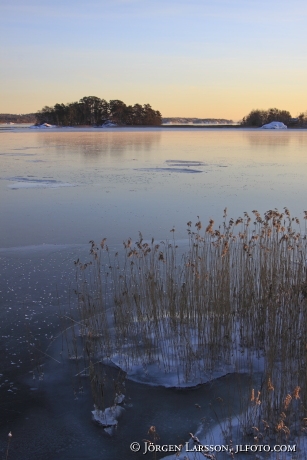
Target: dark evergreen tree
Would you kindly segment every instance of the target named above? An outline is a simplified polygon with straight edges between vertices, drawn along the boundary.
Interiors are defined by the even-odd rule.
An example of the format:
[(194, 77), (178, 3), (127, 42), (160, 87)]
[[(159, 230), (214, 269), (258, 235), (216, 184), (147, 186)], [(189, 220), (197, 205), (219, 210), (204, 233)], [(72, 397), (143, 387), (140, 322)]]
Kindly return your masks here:
[(274, 108), (266, 110), (252, 110), (247, 116), (243, 118), (242, 123), (241, 121), (242, 126), (251, 126), (260, 127), (264, 125), (273, 121), (278, 121), (283, 123), (287, 125), (291, 123), (291, 113), (285, 110), (281, 110)]

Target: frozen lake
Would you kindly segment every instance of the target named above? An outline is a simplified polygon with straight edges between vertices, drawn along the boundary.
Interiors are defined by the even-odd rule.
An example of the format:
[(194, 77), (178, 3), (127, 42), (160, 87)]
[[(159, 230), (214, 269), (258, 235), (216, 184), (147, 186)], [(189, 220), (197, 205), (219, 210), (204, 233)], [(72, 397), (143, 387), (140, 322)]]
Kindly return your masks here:
[(18, 129), (0, 132), (0, 151), (1, 171), (0, 180), (1, 208), (0, 247), (25, 246), (43, 244), (81, 244), (106, 236), (109, 242), (118, 243), (130, 236), (134, 239), (140, 230), (146, 237), (165, 238), (174, 225), (178, 239), (186, 236), (186, 222), (199, 216), (205, 222), (211, 217), (217, 221), (222, 219), (223, 208), (228, 207), (228, 215), (235, 218), (256, 208), (261, 212), (271, 208), (288, 206), (293, 214), (301, 213), (305, 206), (307, 159), (306, 155), (307, 131), (289, 130), (285, 132), (230, 129), (164, 129), (69, 130), (35, 131)]
[[(129, 450), (129, 443), (146, 438), (148, 428), (155, 424), (163, 442), (175, 444), (188, 440), (188, 431), (195, 431), (203, 418), (213, 424), (214, 416), (208, 405), (218, 398), (233, 400), (233, 414), (241, 410), (235, 396), (239, 377), (234, 375), (219, 379), (196, 390), (150, 389), (144, 385), (127, 382), (127, 393), (130, 402), (115, 437), (110, 438), (90, 422), (92, 404), (88, 385), (84, 383), (84, 392), (75, 400), (75, 387), (71, 376), (75, 371), (62, 364), (60, 340), (51, 341), (59, 334), (58, 305), (66, 309), (70, 301), (73, 305), (74, 260), (85, 258), (88, 253), (88, 241), (106, 238), (112, 250), (120, 248), (123, 240), (129, 237), (136, 239), (140, 230), (146, 240), (154, 236), (156, 240), (169, 238), (171, 228), (176, 227), (175, 237), (182, 242), (187, 238), (186, 225), (188, 221), (196, 222), (197, 216), (206, 224), (210, 217), (222, 223), (223, 208), (228, 207), (228, 217), (236, 218), (256, 208), (261, 213), (269, 209), (288, 207), (293, 215), (300, 217), (306, 208), (307, 174), (307, 130), (270, 131), (231, 129), (89, 129), (55, 129), (42, 131), (15, 127), (0, 131), (0, 303), (0, 397), (0, 451), (5, 453), (8, 430), (14, 433), (11, 449), (13, 459), (113, 459), (124, 453), (124, 458), (142, 458)], [(44, 380), (40, 381), (38, 367), (44, 364)], [(226, 407), (216, 409), (221, 417), (226, 417)], [(29, 341), (35, 342), (35, 351), (29, 352)], [(240, 376), (242, 387), (247, 388), (244, 376)]]

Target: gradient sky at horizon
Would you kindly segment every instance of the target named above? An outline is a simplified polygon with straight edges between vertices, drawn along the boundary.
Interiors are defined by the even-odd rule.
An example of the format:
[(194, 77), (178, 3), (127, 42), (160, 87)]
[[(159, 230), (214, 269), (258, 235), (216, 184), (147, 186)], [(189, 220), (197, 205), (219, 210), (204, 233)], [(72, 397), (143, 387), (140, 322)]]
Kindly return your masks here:
[(252, 109), (273, 107), (289, 110), (294, 117), (307, 109), (307, 52), (307, 4), (305, 0), (254, 1), (248, 0), (109, 0), (72, 0), (45, 2), (37, 0), (7, 2), (1, 1), (0, 8), (1, 63), (0, 78), (0, 113), (25, 113), (37, 111), (45, 105), (53, 105), (58, 102), (71, 102), (91, 94), (106, 99), (122, 99), (126, 104), (149, 103), (164, 116), (217, 117), (240, 119)]

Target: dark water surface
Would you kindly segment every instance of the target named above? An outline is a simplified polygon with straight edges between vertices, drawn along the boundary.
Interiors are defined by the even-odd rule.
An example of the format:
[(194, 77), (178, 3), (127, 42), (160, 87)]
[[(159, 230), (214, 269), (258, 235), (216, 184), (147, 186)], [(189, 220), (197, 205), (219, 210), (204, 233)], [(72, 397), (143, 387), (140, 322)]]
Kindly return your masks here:
[[(240, 409), (239, 400), (248, 387), (248, 378), (243, 375), (229, 375), (193, 390), (180, 390), (151, 387), (127, 381), (125, 411), (114, 437), (110, 436), (91, 422), (93, 403), (88, 379), (75, 377), (84, 367), (82, 361), (77, 365), (68, 359), (67, 344), (61, 333), (60, 312), (65, 309), (69, 313), (75, 304), (73, 289), (75, 272), (72, 261), (78, 257), (87, 258), (88, 245), (64, 246), (46, 245), (38, 247), (0, 250), (0, 259), (2, 268), (0, 289), (1, 293), (0, 336), (1, 355), (0, 402), (0, 452), (5, 453), (7, 433), (12, 430), (13, 436), (10, 446), (10, 459), (103, 459), (126, 458), (141, 458), (141, 454), (131, 453), (129, 447), (132, 441), (141, 442), (148, 437), (147, 431), (151, 425), (155, 425), (163, 443), (179, 444), (188, 440), (190, 431), (195, 431), (203, 418), (205, 423), (211, 426), (217, 421), (210, 404), (223, 420), (226, 415), (238, 413)], [(109, 381), (109, 395), (105, 405), (111, 404), (111, 383), (118, 370), (106, 368)], [(223, 398), (224, 404), (216, 402), (219, 397)], [(241, 393), (236, 391), (241, 386)]]

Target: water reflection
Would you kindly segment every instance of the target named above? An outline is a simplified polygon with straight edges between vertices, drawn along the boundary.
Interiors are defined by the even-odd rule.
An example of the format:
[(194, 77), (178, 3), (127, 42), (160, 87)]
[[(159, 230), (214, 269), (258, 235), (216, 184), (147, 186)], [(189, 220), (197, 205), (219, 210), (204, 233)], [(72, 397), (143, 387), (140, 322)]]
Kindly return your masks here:
[[(232, 216), (237, 217), (245, 210), (258, 209), (263, 212), (270, 208), (289, 206), (293, 213), (299, 215), (305, 206), (307, 163), (306, 157), (307, 131), (289, 130), (282, 132), (270, 132), (258, 130), (164, 129), (117, 129), (113, 131), (85, 130), (63, 130), (50, 132), (13, 132), (3, 133), (0, 151), (1, 168), (0, 191), (5, 198), (0, 203), (0, 213), (7, 217), (0, 222), (0, 246), (10, 246), (46, 243), (85, 243), (91, 238), (99, 240), (104, 236), (116, 243), (141, 231), (147, 237), (164, 238), (175, 225), (177, 238), (186, 238), (185, 223), (199, 215), (206, 223), (210, 217), (220, 220), (223, 209), (227, 206)], [(22, 181), (24, 192), (10, 188), (17, 180)], [(193, 167), (193, 160), (201, 164), (196, 169), (202, 171), (197, 174), (187, 174)], [(58, 184), (74, 184), (74, 187), (47, 188), (52, 182)], [(31, 179), (34, 184), (46, 184), (39, 188), (24, 188)], [(179, 168), (188, 170), (179, 173)]]
[(93, 131), (95, 132), (77, 133), (66, 132), (64, 133), (47, 133), (42, 139), (42, 143), (45, 148), (53, 148), (62, 153), (67, 152), (71, 153), (72, 148), (76, 152), (84, 155), (88, 157), (97, 157), (110, 154), (114, 157), (120, 157), (127, 153), (140, 152), (147, 152), (159, 146), (161, 139), (161, 131), (150, 132), (146, 131), (128, 132), (105, 132)]
[[(262, 131), (257, 131), (255, 132), (247, 132), (246, 136), (248, 140), (251, 145), (257, 147), (270, 146), (270, 148), (278, 148), (282, 145), (287, 145), (290, 143), (291, 139), (287, 132), (269, 132), (269, 133)], [(306, 140), (307, 142), (307, 137)]]
[(245, 135), (249, 142), (253, 146), (261, 146), (259, 147), (268, 146), (271, 148), (278, 148), (281, 146), (286, 146), (290, 144), (294, 146), (297, 145), (307, 145), (307, 132), (299, 130), (297, 131), (272, 131), (256, 130), (252, 132), (248, 130)]

